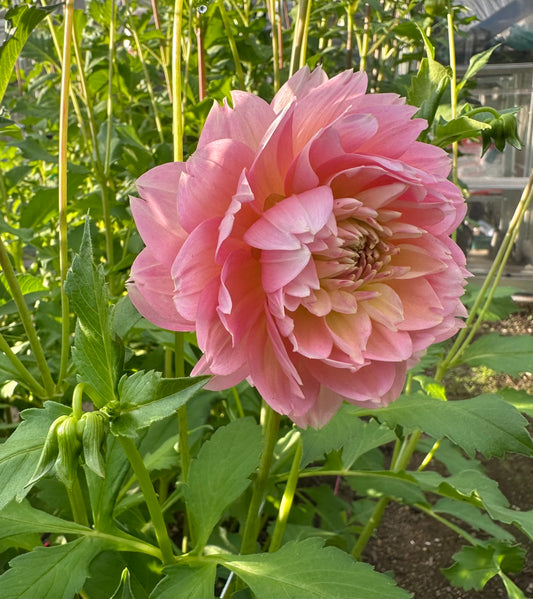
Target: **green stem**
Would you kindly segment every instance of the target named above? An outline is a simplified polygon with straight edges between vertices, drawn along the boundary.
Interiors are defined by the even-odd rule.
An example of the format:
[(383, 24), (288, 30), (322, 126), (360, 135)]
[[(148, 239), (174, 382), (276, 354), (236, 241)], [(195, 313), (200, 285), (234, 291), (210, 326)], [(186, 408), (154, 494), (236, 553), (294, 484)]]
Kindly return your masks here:
[(145, 82), (152, 106), (156, 128), (161, 143), (164, 143), (164, 139), (163, 130), (151, 81), (149, 73), (147, 68), (141, 43), (136, 29), (130, 14), (128, 10), (128, 15), (129, 27), (133, 36), (139, 58), (143, 71)]
[(412, 505), (419, 510), (425, 513), (446, 526), (465, 539), (471, 544), (474, 545), (478, 544), (477, 540), (460, 527), (454, 524), (443, 517), (435, 513), (434, 511), (423, 504), (416, 503)]
[(298, 434), (294, 456), (284, 493), (281, 501), (275, 526), (272, 536), (269, 548), (269, 552), (275, 552), (280, 547), (286, 527), (288, 519), (293, 502), (295, 493), (299, 478), (300, 465), (303, 451), (302, 436)]
[(111, 148), (113, 113), (113, 84), (114, 62), (116, 19), (116, 2), (111, 2), (111, 16), (109, 26), (108, 67), (108, 83), (106, 109), (106, 138), (103, 168), (104, 174), (104, 181), (102, 181), (102, 207), (104, 224), (108, 270), (111, 271), (114, 264), (114, 253), (110, 210), (109, 189), (110, 185), (111, 157)]
[(495, 117), (496, 118), (500, 118), (501, 115), (498, 111), (491, 107), (479, 107), (467, 112), (465, 116), (470, 117), (483, 113), (488, 113)]
[(242, 405), (237, 388), (235, 387), (236, 386), (232, 387), (232, 393), (234, 397), (239, 417), (243, 418), (244, 417), (244, 413)]
[(74, 14), (74, 0), (67, 0), (65, 7), (64, 34), (62, 60), (61, 94), (60, 101), (59, 138), (58, 190), (59, 196), (59, 247), (60, 269), (61, 297), (61, 346), (60, 365), (58, 379), (58, 387), (67, 376), (70, 348), (70, 319), (69, 302), (65, 287), (65, 283), (68, 269), (67, 213), (67, 150), (68, 128), (68, 115), (70, 86), (71, 45)]
[(352, 551), (352, 555), (354, 559), (359, 560), (366, 546), (374, 531), (379, 525), (387, 506), (391, 500), (389, 497), (381, 497), (378, 501), (371, 515), (367, 521)]
[(217, 0), (217, 5), (221, 15), (233, 58), (240, 89), (245, 89), (245, 82), (240, 59), (235, 39), (231, 30), (231, 26), (223, 0)]
[[(449, 50), (449, 56), (450, 66), (452, 74), (451, 79), (451, 87), (450, 91), (451, 97), (451, 113), (452, 119), (457, 119), (457, 77), (456, 60), (454, 36), (453, 9), (451, 1), (448, 6), (447, 17), (447, 23)], [(457, 186), (458, 182), (458, 142), (454, 141), (452, 144), (452, 180)]]
[(275, 4), (276, 0), (267, 0), (267, 5), (272, 31), (272, 40), (273, 68), (274, 90), (276, 93), (279, 89), (280, 85), (279, 68), (280, 70), (280, 47), (278, 35), (278, 23), (279, 17), (276, 11)]
[(86, 506), (82, 490), (79, 481), (77, 474), (73, 480), (71, 487), (66, 486), (68, 496), (72, 512), (73, 518), (75, 522), (84, 526), (88, 526), (89, 525)]
[(112, 534), (108, 532), (103, 532), (89, 529), (85, 536), (93, 537), (108, 541), (116, 545), (119, 550), (136, 552), (150, 555), (162, 561), (162, 554), (159, 548), (146, 542), (136, 538), (122, 531), (117, 531), (117, 534)]
[(360, 46), (360, 61), (359, 70), (362, 72), (366, 71), (367, 63), (367, 58), (369, 53), (370, 29), (370, 20), (371, 8), (369, 4), (366, 4), (366, 13), (364, 18), (363, 29), (363, 33), (362, 40)]
[(294, 26), (293, 37), (293, 41), (291, 53), (290, 69), (289, 76), (291, 76), (296, 72), (297, 68), (301, 63), (302, 49), (304, 41), (306, 18), (307, 17), (308, 5), (311, 0), (299, 0), (297, 17)]
[[(387, 506), (392, 499), (386, 496), (379, 499), (369, 519), (366, 523), (352, 551), (352, 555), (356, 560), (360, 558), (369, 540), (374, 532), (379, 526)], [(410, 437), (405, 439), (393, 458), (390, 470), (395, 473), (405, 470), (414, 452), (419, 439), (421, 435), (421, 431), (415, 431)]]
[(311, 14), (312, 0), (307, 0), (307, 2), (303, 32), (299, 60), (299, 68), (303, 68), (305, 66), (307, 53), (308, 39), (309, 30)]
[(54, 383), (39, 339), (35, 328), (32, 321), (31, 315), (25, 301), (3, 241), (0, 236), (0, 265), (4, 273), (5, 278), (16, 305), (31, 348), (39, 370), (47, 397), (53, 397), (54, 393)]
[(46, 390), (42, 387), (27, 369), (17, 356), (12, 350), (2, 334), (0, 334), (0, 351), (4, 353), (13, 366), (17, 371), (20, 377), (22, 383), (26, 385), (31, 392), (39, 398), (43, 398), (47, 396)]
[(165, 565), (173, 564), (174, 560), (173, 550), (159, 502), (152, 483), (149, 473), (144, 464), (142, 457), (137, 448), (133, 440), (127, 437), (117, 437), (120, 443), (136, 476), (147, 506), (152, 521), (159, 546), (161, 550), (162, 560)]
[[(164, 44), (163, 40), (160, 40), (160, 48), (161, 62), (163, 69), (166, 84), (169, 95), (169, 99), (172, 103), (172, 90), (170, 77), (169, 73), (167, 55)], [(151, 0), (152, 10), (154, 19), (154, 23), (157, 29), (161, 32), (159, 17), (156, 0)]]
[(183, 12), (183, 0), (175, 0), (174, 9), (172, 47), (172, 90), (173, 124), (174, 161), (183, 161), (183, 117), (182, 94), (181, 69), (181, 39)]
[(533, 171), (532, 171), (510, 223), (504, 239), (473, 305), (464, 327), (459, 333), (452, 347), (439, 365), (435, 377), (440, 382), (448, 369), (459, 363), (460, 358), (472, 340), (483, 319), (493, 297), (511, 251), (520, 229), (521, 224), (530, 206), (533, 195)]
[(433, 445), (430, 451), (428, 452), (418, 468), (418, 472), (424, 470), (431, 461), (439, 448), (441, 443), (441, 440), (437, 440)]
[(277, 441), (280, 421), (280, 415), (267, 405), (264, 429), (264, 446), (258, 473), (254, 484), (246, 522), (242, 538), (241, 549), (241, 554), (254, 553), (259, 532), (260, 518), (259, 518), (268, 480), (270, 469), (273, 459), (273, 453)]

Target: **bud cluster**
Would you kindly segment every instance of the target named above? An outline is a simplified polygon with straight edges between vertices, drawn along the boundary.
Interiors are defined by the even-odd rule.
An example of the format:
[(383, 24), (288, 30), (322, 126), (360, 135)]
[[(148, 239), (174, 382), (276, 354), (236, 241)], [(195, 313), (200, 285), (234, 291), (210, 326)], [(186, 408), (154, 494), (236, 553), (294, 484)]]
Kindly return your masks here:
[(104, 467), (102, 453), (102, 446), (105, 436), (108, 423), (107, 415), (99, 411), (86, 412), (78, 419), (73, 414), (60, 416), (54, 421), (50, 427), (35, 471), (27, 486), (32, 485), (47, 474), (55, 466), (57, 475), (66, 486), (70, 488), (77, 476), (77, 469), (82, 456), (86, 466), (99, 476), (104, 477)]

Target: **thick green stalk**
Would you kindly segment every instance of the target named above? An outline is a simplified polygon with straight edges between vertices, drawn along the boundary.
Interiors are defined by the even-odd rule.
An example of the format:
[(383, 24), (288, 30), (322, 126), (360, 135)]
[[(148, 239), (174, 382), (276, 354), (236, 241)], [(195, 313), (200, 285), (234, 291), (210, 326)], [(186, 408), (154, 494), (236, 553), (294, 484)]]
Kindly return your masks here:
[(360, 59), (359, 70), (362, 72), (366, 71), (367, 63), (367, 58), (369, 53), (370, 31), (370, 19), (371, 9), (370, 5), (366, 4), (365, 6), (366, 8), (363, 26), (363, 34), (359, 49), (360, 53)]
[(47, 397), (53, 397), (55, 391), (54, 384), (48, 365), (46, 361), (43, 349), (32, 321), (31, 315), (25, 301), (19, 285), (8, 254), (3, 241), (0, 236), (0, 265), (4, 273), (5, 278), (16, 305), (31, 348), (38, 367)]
[(110, 272), (114, 264), (114, 253), (110, 209), (110, 198), (109, 194), (110, 184), (111, 158), (111, 147), (113, 116), (113, 85), (114, 63), (115, 41), (116, 19), (116, 2), (111, 2), (111, 16), (109, 26), (108, 65), (108, 83), (106, 109), (106, 138), (104, 160), (103, 164), (104, 176), (105, 181), (102, 181), (102, 206), (106, 245), (107, 267)]
[(354, 559), (359, 560), (366, 546), (374, 531), (379, 525), (387, 506), (391, 500), (389, 497), (381, 497), (378, 501), (371, 515), (364, 526), (352, 551), (352, 555)]
[(311, 15), (312, 0), (308, 0), (307, 2), (303, 32), (300, 52), (299, 61), (299, 68), (303, 68), (305, 66), (307, 53), (308, 39), (309, 30)]
[(61, 326), (62, 324), (60, 366), (58, 378), (58, 386), (65, 379), (67, 372), (70, 347), (70, 318), (69, 303), (65, 287), (68, 265), (67, 218), (67, 149), (68, 127), (68, 100), (70, 92), (70, 80), (71, 46), (74, 12), (74, 0), (67, 0), (65, 7), (64, 34), (62, 60), (61, 94), (60, 101), (59, 136), (59, 156), (58, 177), (59, 199), (59, 247), (61, 294)]
[(300, 465), (303, 451), (302, 436), (298, 433), (298, 437), (296, 441), (296, 447), (291, 468), (282, 499), (280, 505), (276, 522), (269, 548), (269, 552), (275, 552), (281, 545), (290, 512), (292, 506), (299, 477)]
[(305, 55), (303, 51), (304, 39), (306, 32), (305, 28), (308, 9), (308, 6), (312, 0), (299, 0), (297, 16), (295, 23), (294, 22), (293, 39), (291, 54), (290, 68), (289, 77), (294, 74), (301, 63), (301, 58), (303, 54), (305, 61)]
[(78, 476), (75, 476), (71, 487), (66, 487), (74, 521), (84, 526), (88, 526), (89, 525), (86, 506), (85, 502), (79, 481)]
[(117, 437), (120, 443), (136, 476), (148, 509), (162, 555), (162, 560), (165, 565), (171, 565), (174, 561), (174, 557), (171, 543), (166, 526), (161, 508), (151, 480), (150, 475), (144, 464), (143, 460), (133, 440), (127, 437)]
[[(451, 99), (451, 115), (452, 119), (457, 119), (457, 77), (454, 34), (453, 11), (453, 5), (449, 1), (447, 15), (447, 24), (449, 48), (449, 57), (451, 72), (452, 72), (450, 89)], [(458, 142), (454, 141), (452, 144), (452, 181), (457, 185), (459, 181), (458, 176)]]
[(174, 9), (172, 47), (172, 95), (173, 117), (173, 131), (174, 161), (183, 161), (183, 117), (182, 94), (181, 69), (181, 41), (183, 10), (183, 0), (175, 0)]
[(259, 531), (261, 507), (264, 499), (270, 469), (273, 459), (273, 453), (277, 441), (280, 421), (280, 415), (273, 410), (268, 406), (266, 409), (266, 415), (264, 427), (264, 446), (258, 473), (253, 485), (253, 489), (246, 522), (242, 538), (241, 549), (241, 554), (249, 554), (254, 552)]
[(278, 35), (278, 28), (279, 16), (276, 11), (276, 5), (275, 7), (276, 0), (267, 0), (267, 5), (272, 31), (272, 39), (273, 69), (274, 91), (278, 91), (280, 86), (280, 81), (279, 72), (281, 60), (280, 51), (280, 47)]
[(237, 47), (233, 33), (231, 29), (231, 24), (228, 17), (226, 9), (224, 5), (224, 0), (217, 0), (217, 5), (221, 15), (233, 58), (240, 89), (245, 89), (245, 82), (240, 59)]

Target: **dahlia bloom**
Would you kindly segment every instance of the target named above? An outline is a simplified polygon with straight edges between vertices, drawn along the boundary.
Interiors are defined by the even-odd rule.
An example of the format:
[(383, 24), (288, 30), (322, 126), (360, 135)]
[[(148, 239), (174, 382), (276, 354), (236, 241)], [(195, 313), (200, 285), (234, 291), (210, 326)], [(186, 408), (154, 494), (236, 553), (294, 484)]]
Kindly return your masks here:
[(446, 179), (451, 166), (444, 150), (415, 141), (427, 122), (412, 118), (416, 110), (394, 94), (366, 94), (366, 74), (347, 71), (329, 80), (322, 70), (303, 69), (290, 78), (270, 104), (250, 93), (232, 92), (232, 107), (215, 103), (207, 118), (195, 153), (186, 161), (156, 166), (137, 181), (140, 198), (130, 200), (134, 218), (146, 246), (133, 263), (129, 292), (134, 305), (150, 322), (170, 330), (195, 331), (203, 355), (191, 373), (213, 375), (206, 387), (218, 391), (247, 379), (275, 411), (287, 415), (299, 426), (326, 424), (344, 400), (375, 408), (394, 400), (401, 393), (407, 370), (416, 363), (429, 345), (449, 338), (460, 328), (464, 309), (460, 301), (466, 275), (464, 255), (449, 236), (464, 218), (465, 204), (459, 189)]

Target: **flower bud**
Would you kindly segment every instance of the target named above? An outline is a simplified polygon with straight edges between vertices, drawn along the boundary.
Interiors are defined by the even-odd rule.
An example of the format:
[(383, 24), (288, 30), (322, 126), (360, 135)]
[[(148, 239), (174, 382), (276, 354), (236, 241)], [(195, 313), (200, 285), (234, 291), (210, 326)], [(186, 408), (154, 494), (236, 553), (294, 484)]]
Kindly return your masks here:
[(78, 437), (77, 428), (77, 421), (74, 417), (70, 416), (61, 423), (57, 430), (58, 452), (58, 460), (56, 463), (56, 472), (61, 481), (70, 489), (77, 475), (78, 460), (81, 449), (81, 444)]
[(54, 420), (49, 429), (44, 444), (37, 466), (31, 478), (25, 486), (27, 487), (34, 484), (43, 477), (51, 470), (55, 463), (58, 455), (58, 449), (57, 428), (70, 416), (64, 415)]
[(440, 16), (445, 16), (447, 12), (447, 0), (426, 0), (424, 4), (424, 8), (426, 13), (433, 17)]
[(105, 476), (103, 459), (101, 451), (101, 447), (105, 437), (106, 427), (107, 421), (106, 416), (101, 412), (97, 411), (95, 412), (88, 412), (83, 415), (80, 421), (84, 423), (82, 437), (83, 453), (86, 465), (90, 469), (102, 478)]

